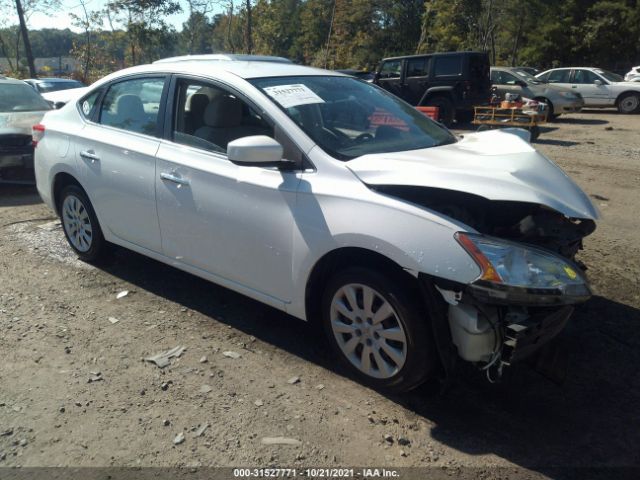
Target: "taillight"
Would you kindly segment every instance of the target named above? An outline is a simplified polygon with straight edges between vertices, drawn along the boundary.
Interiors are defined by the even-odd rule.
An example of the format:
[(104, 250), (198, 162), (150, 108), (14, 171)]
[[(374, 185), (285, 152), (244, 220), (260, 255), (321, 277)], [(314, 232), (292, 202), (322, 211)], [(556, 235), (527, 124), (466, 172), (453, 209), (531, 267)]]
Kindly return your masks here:
[(37, 124), (32, 127), (32, 144), (34, 148), (37, 147), (38, 142), (44, 137), (45, 131), (45, 126), (42, 124)]

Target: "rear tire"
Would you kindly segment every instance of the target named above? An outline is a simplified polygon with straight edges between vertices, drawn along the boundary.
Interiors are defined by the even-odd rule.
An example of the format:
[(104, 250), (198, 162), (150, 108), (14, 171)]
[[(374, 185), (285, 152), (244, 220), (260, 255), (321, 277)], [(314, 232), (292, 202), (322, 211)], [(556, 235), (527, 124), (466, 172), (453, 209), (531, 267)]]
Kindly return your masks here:
[(97, 262), (105, 258), (108, 254), (109, 246), (104, 237), (94, 210), (85, 192), (78, 185), (67, 185), (61, 192), (59, 199), (59, 209), (62, 226), (67, 241), (76, 254), (81, 260), (91, 263)]
[(426, 103), (427, 106), (439, 107), (438, 121), (448, 127), (452, 125), (454, 119), (455, 113), (455, 109), (453, 104), (450, 99), (445, 97), (439, 96), (429, 99)]
[(635, 113), (640, 111), (640, 94), (634, 93), (626, 93), (621, 96), (617, 101), (617, 108), (620, 114), (630, 114)]
[(363, 267), (350, 267), (335, 274), (328, 282), (321, 300), (322, 323), (329, 343), (334, 354), (351, 375), (371, 387), (392, 392), (403, 392), (417, 387), (431, 376), (436, 367), (436, 354), (428, 316), (418, 293), (401, 276), (385, 274)]
[(536, 100), (542, 103), (545, 103), (547, 112), (547, 121), (551, 122), (557, 119), (560, 116), (557, 114), (555, 114), (554, 107), (551, 101), (545, 98), (538, 98)]
[(456, 119), (457, 123), (462, 124), (468, 124), (473, 120), (474, 116), (474, 112), (466, 110), (456, 111)]

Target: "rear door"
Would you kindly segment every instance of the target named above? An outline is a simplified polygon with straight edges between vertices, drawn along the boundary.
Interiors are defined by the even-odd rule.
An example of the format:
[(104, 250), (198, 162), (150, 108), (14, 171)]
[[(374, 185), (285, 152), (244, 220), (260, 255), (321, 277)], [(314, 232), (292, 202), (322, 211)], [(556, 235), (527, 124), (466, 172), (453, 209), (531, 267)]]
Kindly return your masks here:
[(162, 128), (163, 93), (168, 83), (164, 75), (130, 77), (109, 85), (101, 99), (89, 97), (80, 102), (80, 108), (89, 120), (77, 135), (75, 143), (76, 154), (83, 173), (82, 180), (103, 228), (119, 239), (156, 252), (161, 252), (160, 233), (156, 208), (155, 189), (155, 156), (158, 150)]
[(429, 67), (430, 57), (424, 56), (426, 57), (416, 57), (406, 59), (406, 62), (404, 99), (412, 105), (418, 105), (429, 86)]

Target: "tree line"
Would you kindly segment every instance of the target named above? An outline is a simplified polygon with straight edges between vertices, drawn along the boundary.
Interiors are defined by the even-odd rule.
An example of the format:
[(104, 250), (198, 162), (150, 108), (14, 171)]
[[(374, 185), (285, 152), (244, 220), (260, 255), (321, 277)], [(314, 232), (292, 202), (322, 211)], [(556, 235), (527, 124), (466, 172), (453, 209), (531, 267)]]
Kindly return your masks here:
[[(26, 18), (24, 28), (19, 25), (8, 26), (0, 31), (0, 54), (11, 61), (16, 70), (28, 69), (28, 51), (30, 42), (33, 57), (74, 55), (82, 65), (80, 76), (89, 81), (117, 69), (174, 55), (225, 52), (249, 53), (284, 56), (298, 63), (329, 68), (373, 69), (382, 57), (417, 53), (462, 50), (486, 51), (495, 65), (526, 65), (544, 68), (565, 65), (592, 65), (621, 71), (640, 63), (640, 0), (271, 0), (186, 0), (182, 5), (175, 0), (110, 0), (103, 9), (91, 11), (87, 0), (79, 0), (82, 13), (73, 15), (73, 22), (78, 31), (48, 29), (28, 32), (28, 13), (43, 4), (55, 9), (57, 0), (22, 0)], [(188, 18), (179, 31), (166, 23), (166, 16), (187, 9)], [(0, 4), (9, 2), (15, 10), (21, 0), (0, 0)]]

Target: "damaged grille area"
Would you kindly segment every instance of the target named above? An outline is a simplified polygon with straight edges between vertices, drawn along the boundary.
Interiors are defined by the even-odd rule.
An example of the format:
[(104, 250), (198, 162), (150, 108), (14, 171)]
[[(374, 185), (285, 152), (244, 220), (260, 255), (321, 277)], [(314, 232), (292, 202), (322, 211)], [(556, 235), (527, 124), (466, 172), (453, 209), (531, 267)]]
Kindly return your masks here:
[(577, 252), (582, 248), (582, 239), (595, 231), (595, 221), (587, 219), (570, 219), (560, 213), (537, 204), (505, 201), (494, 201), (472, 194), (443, 189), (407, 186), (376, 186), (375, 190), (380, 193), (395, 197), (436, 211), (468, 225), (483, 234), (533, 245), (555, 252), (573, 261)]

